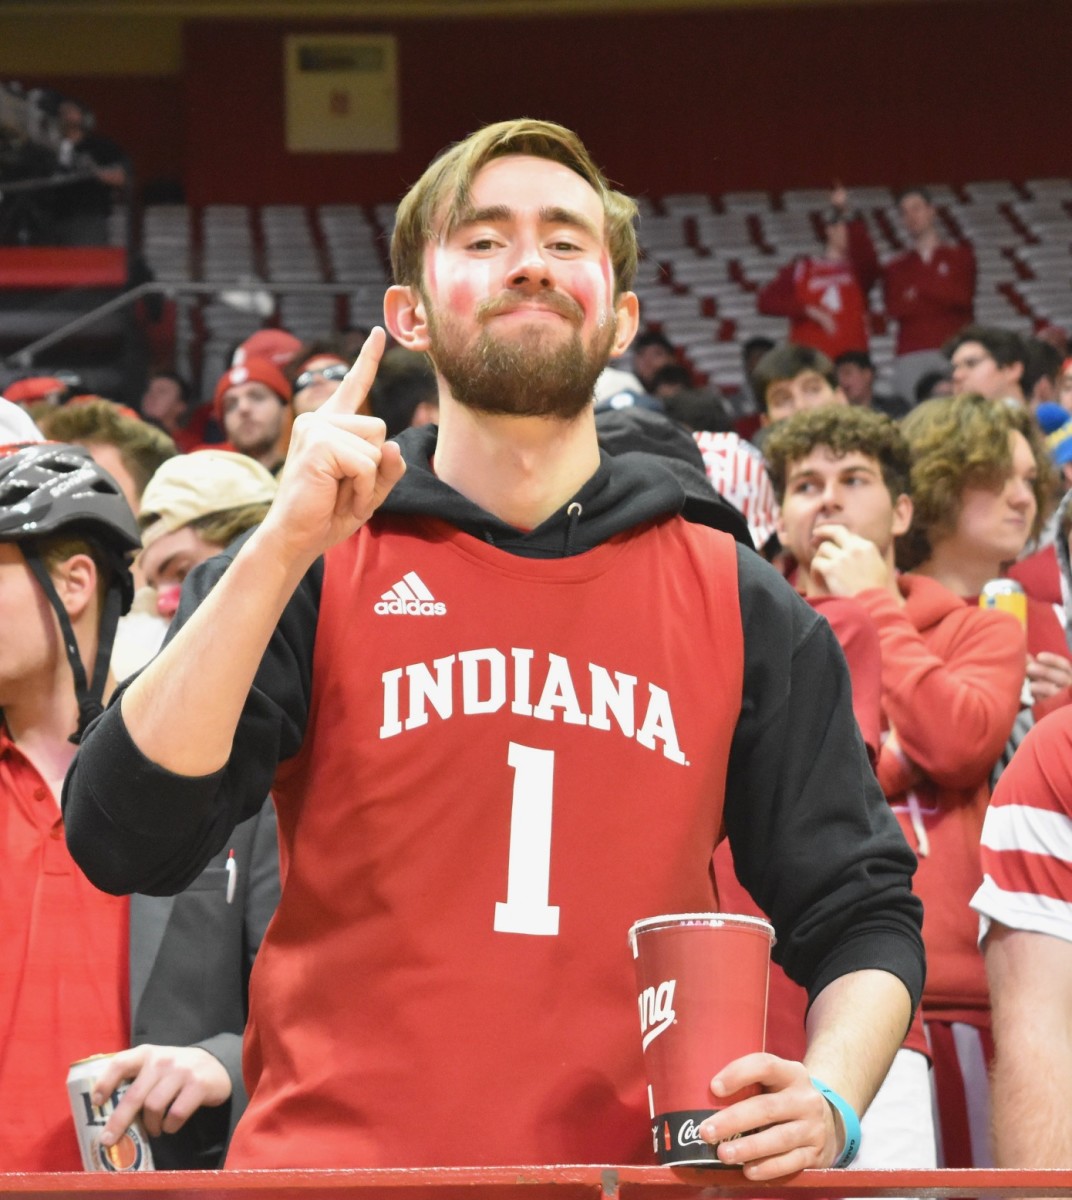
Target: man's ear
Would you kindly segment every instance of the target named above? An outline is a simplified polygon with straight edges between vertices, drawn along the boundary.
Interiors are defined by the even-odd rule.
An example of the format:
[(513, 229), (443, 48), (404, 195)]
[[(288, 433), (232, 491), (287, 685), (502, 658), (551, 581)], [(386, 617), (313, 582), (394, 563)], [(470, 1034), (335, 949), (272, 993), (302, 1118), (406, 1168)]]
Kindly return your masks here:
[(96, 600), (98, 577), (97, 567), (92, 557), (84, 553), (74, 555), (64, 561), (51, 572), (56, 590), (72, 623), (78, 620)]
[(633, 291), (621, 292), (615, 303), (615, 307), (617, 322), (614, 341), (610, 351), (610, 357), (615, 358), (623, 354), (635, 337), (639, 324), (639, 299)]
[(906, 494), (900, 494), (894, 503), (893, 510), (893, 519), (891, 531), (894, 537), (899, 537), (906, 533), (911, 524), (913, 512), (913, 504), (911, 498)]
[(427, 351), (430, 347), (428, 324), (424, 302), (417, 288), (403, 285), (392, 285), (386, 292), (384, 300), (384, 313), (387, 330), (399, 345), (410, 351)]

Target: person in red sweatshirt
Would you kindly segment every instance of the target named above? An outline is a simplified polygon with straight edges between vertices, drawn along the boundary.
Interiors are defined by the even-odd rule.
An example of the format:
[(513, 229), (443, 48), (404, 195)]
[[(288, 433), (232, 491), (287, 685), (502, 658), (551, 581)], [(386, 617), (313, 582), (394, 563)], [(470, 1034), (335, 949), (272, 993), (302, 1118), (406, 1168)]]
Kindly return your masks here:
[[(1054, 472), (1035, 421), (1025, 410), (994, 403), (972, 394), (930, 401), (915, 410), (904, 428), (913, 450), (917, 520), (926, 520), (934, 532), (925, 535), (916, 529), (903, 548), (902, 563), (925, 555), (927, 566), (918, 567), (975, 604), (986, 583), (1000, 577), (1022, 552), (1029, 539), (1038, 535), (1054, 487)], [(1072, 668), (1063, 626), (1051, 603), (1028, 594), (1026, 600), (1027, 663), (1023, 702), (1036, 720), (1072, 700)], [(962, 480), (959, 492), (952, 493), (949, 457), (958, 445), (973, 456), (971, 480)], [(987, 438), (996, 438), (994, 447), (984, 447)]]
[[(924, 575), (898, 575), (895, 569), (895, 542), (913, 528), (915, 463), (908, 477), (909, 445), (889, 418), (865, 410), (827, 408), (798, 415), (772, 431), (766, 449), (774, 481), (784, 496), (779, 537), (799, 563), (797, 583), (807, 596), (852, 596), (869, 614), (877, 627), (882, 651), (882, 704), (885, 735), (877, 766), (878, 779), (920, 861), (915, 887), (924, 904), (928, 973), (922, 1009), (934, 1064), (941, 1160), (947, 1165), (980, 1165), (986, 1161), (986, 1078), (982, 1054), (977, 1056), (978, 1073), (964, 1078), (953, 1047), (988, 1034), (989, 1010), (985, 973), (975, 942), (976, 923), (967, 904), (979, 882), (978, 837), (989, 794), (989, 775), (1012, 729), (1024, 674), (1024, 635), (1014, 616), (982, 610), (944, 583)], [(1001, 438), (984, 441), (982, 450), (1008, 469), (1008, 426), (1001, 423)], [(959, 495), (957, 445), (950, 439), (952, 454), (946, 465), (953, 503)], [(967, 1106), (950, 1098), (967, 1093)]]
[(796, 257), (757, 293), (757, 309), (761, 314), (786, 317), (790, 319), (789, 342), (810, 346), (833, 359), (849, 351), (868, 350), (867, 296), (879, 275), (879, 262), (863, 220), (846, 209), (844, 190), (833, 193), (831, 206), (822, 214), (825, 242), (823, 254)]
[(939, 234), (937, 210), (927, 189), (913, 186), (898, 196), (898, 210), (911, 247), (883, 265), (882, 275), (886, 314), (897, 322), (895, 390), (899, 395), (912, 396), (917, 380), (928, 371), (947, 368), (939, 347), (973, 320), (976, 279), (975, 255), (969, 243), (944, 243)]

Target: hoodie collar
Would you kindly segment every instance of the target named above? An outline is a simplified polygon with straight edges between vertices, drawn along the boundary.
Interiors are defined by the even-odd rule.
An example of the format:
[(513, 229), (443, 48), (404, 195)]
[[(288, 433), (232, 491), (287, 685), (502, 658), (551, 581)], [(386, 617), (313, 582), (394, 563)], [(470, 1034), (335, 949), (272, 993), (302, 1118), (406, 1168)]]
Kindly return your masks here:
[(505, 551), (525, 557), (546, 558), (568, 557), (594, 548), (615, 535), (649, 521), (680, 513), (690, 520), (726, 530), (738, 536), (743, 519), (721, 499), (700, 472), (699, 477), (707, 490), (690, 488), (660, 457), (645, 453), (628, 453), (613, 458), (602, 451), (597, 470), (567, 503), (530, 532), (504, 522), (472, 502), (437, 477), (430, 465), (439, 435), (435, 425), (406, 430), (397, 437), (408, 470), (381, 506), (383, 512), (413, 516), (432, 516)]
[(937, 624), (951, 612), (968, 606), (967, 601), (937, 581), (927, 576), (911, 574), (898, 575), (898, 583), (906, 602), (906, 613), (917, 630), (922, 631)]

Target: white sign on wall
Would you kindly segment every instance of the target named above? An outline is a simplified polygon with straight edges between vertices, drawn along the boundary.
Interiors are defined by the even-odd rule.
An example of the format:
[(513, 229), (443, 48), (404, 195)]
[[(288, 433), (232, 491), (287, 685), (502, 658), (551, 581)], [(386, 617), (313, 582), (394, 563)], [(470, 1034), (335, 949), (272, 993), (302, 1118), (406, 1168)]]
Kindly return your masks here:
[(390, 35), (327, 35), (292, 35), (285, 38), (286, 70), (286, 145), (289, 152), (393, 152), (399, 149), (396, 39)]

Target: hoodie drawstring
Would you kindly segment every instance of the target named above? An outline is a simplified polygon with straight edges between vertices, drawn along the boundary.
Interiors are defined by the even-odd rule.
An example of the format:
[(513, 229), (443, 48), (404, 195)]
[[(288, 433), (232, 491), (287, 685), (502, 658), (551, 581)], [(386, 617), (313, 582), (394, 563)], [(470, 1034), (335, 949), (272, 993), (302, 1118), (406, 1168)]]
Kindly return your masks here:
[(574, 536), (583, 510), (582, 505), (576, 501), (572, 501), (567, 509), (567, 524), (565, 536), (563, 557), (568, 557), (571, 553)]

